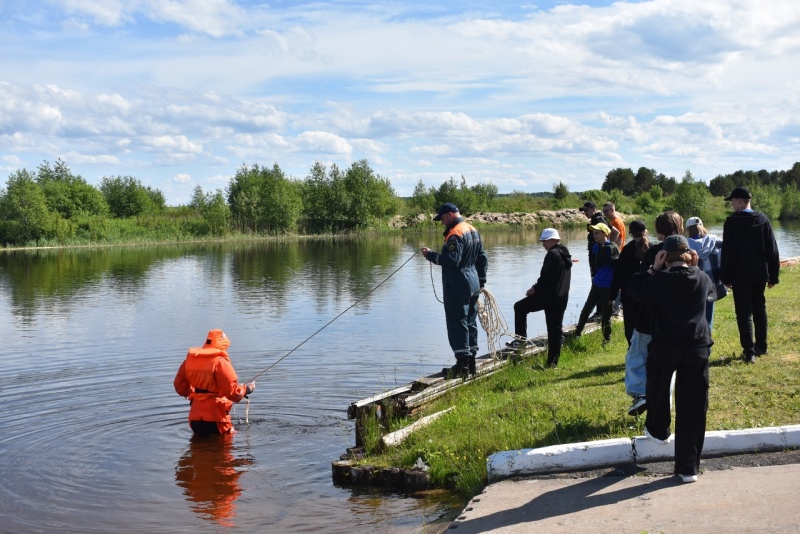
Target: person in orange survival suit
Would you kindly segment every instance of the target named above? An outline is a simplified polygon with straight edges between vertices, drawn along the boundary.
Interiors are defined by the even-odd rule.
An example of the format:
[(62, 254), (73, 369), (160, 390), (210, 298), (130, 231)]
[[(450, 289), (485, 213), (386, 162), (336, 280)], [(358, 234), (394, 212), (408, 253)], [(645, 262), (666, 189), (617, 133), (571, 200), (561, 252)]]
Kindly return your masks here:
[(178, 394), (189, 399), (191, 406), (188, 419), (192, 430), (198, 435), (219, 434), (235, 433), (229, 413), (233, 403), (238, 403), (255, 389), (255, 382), (248, 384), (238, 384), (238, 378), (229, 359), (226, 349), (230, 346), (230, 340), (222, 330), (216, 329), (210, 331), (202, 348), (190, 348), (174, 379), (174, 388)]

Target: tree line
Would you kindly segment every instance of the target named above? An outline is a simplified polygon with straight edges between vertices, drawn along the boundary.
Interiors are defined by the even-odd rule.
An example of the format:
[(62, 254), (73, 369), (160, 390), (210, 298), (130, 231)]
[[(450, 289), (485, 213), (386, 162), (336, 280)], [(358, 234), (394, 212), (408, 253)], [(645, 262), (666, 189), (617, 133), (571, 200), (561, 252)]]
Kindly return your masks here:
[(410, 198), (400, 198), (388, 179), (377, 174), (364, 159), (344, 169), (315, 162), (304, 179), (289, 177), (277, 166), (241, 165), (224, 190), (206, 191), (200, 186), (195, 187), (189, 205), (168, 207), (163, 193), (130, 176), (104, 176), (96, 187), (72, 172), (64, 161), (44, 162), (33, 172), (22, 169), (11, 174), (0, 194), (0, 244), (7, 246), (161, 240), (173, 241), (238, 234), (244, 235), (329, 234), (346, 233), (380, 226), (393, 216), (403, 215), (410, 224), (430, 224), (429, 218), (420, 219), (417, 215), (434, 213), (443, 202), (454, 202), (466, 216), (483, 210), (506, 213), (577, 207), (588, 199), (600, 203), (611, 199), (621, 212), (648, 215), (672, 208), (683, 215), (714, 219), (725, 211), (721, 199), (737, 186), (748, 186), (754, 194), (754, 206), (772, 218), (800, 218), (800, 161), (787, 171), (741, 171), (716, 177), (707, 185), (687, 171), (680, 181), (642, 166), (635, 174), (629, 167), (609, 170), (600, 189), (574, 193), (564, 181), (555, 184), (550, 192), (500, 194), (492, 182), (469, 184), (466, 177), (450, 178), (435, 188), (418, 181)]

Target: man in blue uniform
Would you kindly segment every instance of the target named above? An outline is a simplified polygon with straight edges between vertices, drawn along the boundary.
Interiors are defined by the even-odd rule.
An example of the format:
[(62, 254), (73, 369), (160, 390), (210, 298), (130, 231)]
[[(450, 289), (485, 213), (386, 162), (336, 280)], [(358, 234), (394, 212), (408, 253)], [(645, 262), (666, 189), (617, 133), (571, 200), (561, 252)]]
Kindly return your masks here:
[(451, 203), (444, 203), (433, 220), (440, 221), (444, 227), (444, 244), (439, 254), (426, 247), (421, 248), (422, 255), (429, 261), (442, 267), (443, 297), (449, 343), (456, 357), (456, 365), (443, 369), (443, 375), (463, 378), (475, 373), (475, 357), (478, 351), (477, 306), (480, 290), (485, 284), (488, 265), (488, 261), (483, 249), (480, 235), (474, 227), (466, 222), (459, 212), (458, 207)]

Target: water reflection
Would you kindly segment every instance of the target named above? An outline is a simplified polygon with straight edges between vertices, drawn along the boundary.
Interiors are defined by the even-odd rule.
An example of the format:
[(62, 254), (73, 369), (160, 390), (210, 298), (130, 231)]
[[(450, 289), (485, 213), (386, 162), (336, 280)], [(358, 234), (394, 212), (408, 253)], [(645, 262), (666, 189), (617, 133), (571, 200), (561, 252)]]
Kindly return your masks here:
[(255, 461), (248, 454), (237, 458), (234, 448), (232, 434), (222, 436), (212, 435), (204, 437), (192, 436), (189, 447), (177, 462), (175, 473), (176, 484), (182, 488), (192, 511), (202, 519), (215, 522), (226, 527), (235, 527), (236, 506), (235, 502), (242, 492), (239, 479)]

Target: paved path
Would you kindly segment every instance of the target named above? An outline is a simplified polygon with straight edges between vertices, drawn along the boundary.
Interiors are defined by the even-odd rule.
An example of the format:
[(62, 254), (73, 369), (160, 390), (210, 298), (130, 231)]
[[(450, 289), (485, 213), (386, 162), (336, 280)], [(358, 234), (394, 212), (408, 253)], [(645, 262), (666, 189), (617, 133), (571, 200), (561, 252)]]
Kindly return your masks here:
[(770, 465), (800, 459), (796, 452), (767, 455), (745, 455), (729, 458), (704, 460), (701, 465), (702, 473), (697, 483), (686, 484), (668, 474), (673, 466), (670, 462), (632, 468), (641, 470), (638, 474), (612, 469), (592, 475), (558, 475), (547, 478), (529, 478), (503, 481), (489, 485), (481, 494), (473, 498), (446, 532), (459, 534), (492, 532), (505, 533), (643, 533), (800, 532), (800, 463)]

